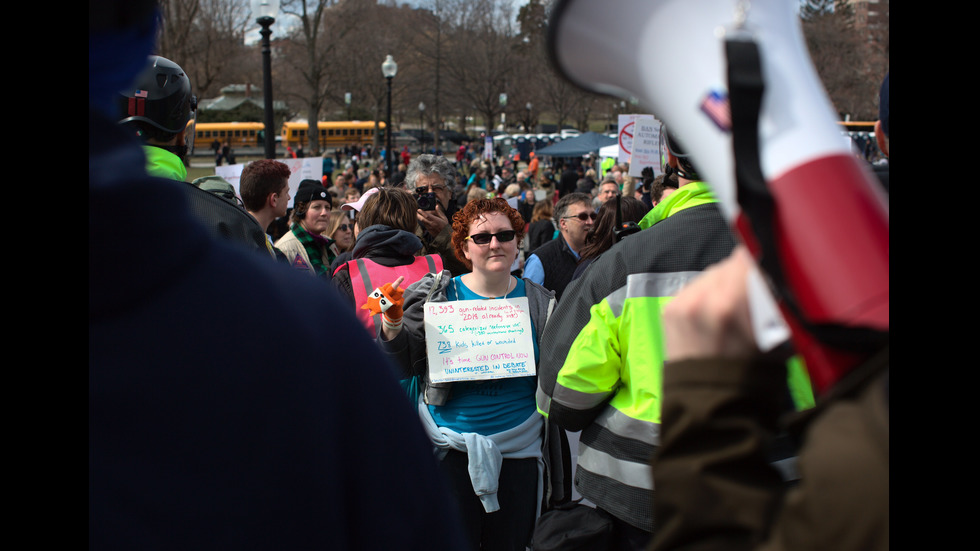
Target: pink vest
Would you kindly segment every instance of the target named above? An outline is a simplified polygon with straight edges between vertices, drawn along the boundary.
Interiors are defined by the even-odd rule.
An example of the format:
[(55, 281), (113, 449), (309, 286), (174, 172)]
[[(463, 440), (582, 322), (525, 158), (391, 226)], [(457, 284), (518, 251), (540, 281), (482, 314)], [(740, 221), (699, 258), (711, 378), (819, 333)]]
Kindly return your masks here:
[(372, 337), (376, 336), (376, 329), (381, 323), (380, 314), (372, 316), (369, 310), (362, 308), (366, 303), (367, 298), (374, 289), (386, 283), (391, 283), (402, 275), (405, 279), (398, 289), (405, 289), (411, 284), (419, 280), (427, 273), (437, 273), (443, 271), (443, 263), (441, 257), (437, 254), (416, 257), (412, 264), (390, 267), (384, 266), (366, 258), (355, 259), (347, 262), (355, 304), (356, 315), (370, 332)]

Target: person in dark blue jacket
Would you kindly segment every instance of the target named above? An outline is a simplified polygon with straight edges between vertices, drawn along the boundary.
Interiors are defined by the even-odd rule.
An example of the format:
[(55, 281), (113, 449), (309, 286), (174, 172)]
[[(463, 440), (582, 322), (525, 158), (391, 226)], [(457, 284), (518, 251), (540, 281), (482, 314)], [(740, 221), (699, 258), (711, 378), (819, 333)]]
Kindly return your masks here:
[[(137, 73), (152, 45), (157, 15), (155, 1), (90, 1), (89, 221), (89, 547), (93, 549), (348, 549), (465, 550), (453, 501), (438, 470), (430, 444), (396, 380), (394, 371), (329, 283), (300, 274), (211, 235), (190, 212), (187, 199), (171, 181), (147, 176), (141, 145), (117, 126), (109, 97)], [(283, 334), (270, 335), (264, 329), (267, 320), (282, 320)]]

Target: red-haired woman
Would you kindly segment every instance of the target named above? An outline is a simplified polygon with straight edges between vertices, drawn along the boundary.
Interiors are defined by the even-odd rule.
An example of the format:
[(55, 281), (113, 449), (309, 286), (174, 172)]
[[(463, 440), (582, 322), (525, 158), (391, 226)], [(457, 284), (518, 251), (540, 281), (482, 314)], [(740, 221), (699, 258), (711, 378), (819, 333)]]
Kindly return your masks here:
[(535, 406), (536, 376), (442, 383), (428, 383), (423, 309), (426, 302), (527, 297), (536, 365), (541, 335), (555, 302), (554, 293), (530, 281), (513, 277), (511, 271), (525, 227), (522, 216), (503, 199), (479, 199), (470, 201), (453, 218), (452, 241), (457, 258), (473, 271), (453, 278), (448, 270), (439, 275), (429, 274), (405, 289), (402, 319), (385, 323), (379, 340), (402, 368), (404, 377), (418, 376), (423, 383), (417, 411), (437, 451), (441, 466), (450, 483), (473, 549), (499, 550), (522, 549), (529, 543), (536, 517), (540, 513), (544, 495), (551, 495), (551, 504), (568, 498), (571, 482), (562, 470), (561, 439), (565, 436), (538, 413)]

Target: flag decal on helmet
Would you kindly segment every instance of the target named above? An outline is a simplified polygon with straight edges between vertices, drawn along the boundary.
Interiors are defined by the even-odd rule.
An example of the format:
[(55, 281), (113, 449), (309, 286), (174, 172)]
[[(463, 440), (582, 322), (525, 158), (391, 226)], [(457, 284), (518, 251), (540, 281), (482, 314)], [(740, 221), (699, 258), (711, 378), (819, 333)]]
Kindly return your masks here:
[(711, 91), (701, 103), (701, 109), (718, 127), (721, 131), (728, 132), (731, 128), (731, 116), (729, 102), (727, 95), (723, 92), (715, 91)]

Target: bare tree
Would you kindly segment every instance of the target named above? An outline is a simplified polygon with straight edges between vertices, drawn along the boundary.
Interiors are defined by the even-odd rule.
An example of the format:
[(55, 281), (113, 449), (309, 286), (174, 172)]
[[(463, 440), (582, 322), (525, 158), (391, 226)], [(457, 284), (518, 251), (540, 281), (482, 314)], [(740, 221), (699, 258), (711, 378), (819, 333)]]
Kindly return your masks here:
[(334, 50), (350, 36), (355, 36), (358, 26), (354, 24), (369, 5), (363, 2), (345, 2), (338, 0), (285, 0), (282, 5), (282, 12), (297, 18), (300, 24), (292, 34), (289, 41), (283, 43), (283, 54), (280, 58), (286, 67), (286, 71), (280, 71), (280, 81), (289, 82), (289, 87), (284, 90), (285, 97), (300, 101), (304, 106), (310, 127), (308, 133), (310, 148), (313, 155), (320, 154), (319, 135), (317, 126), (324, 103), (330, 96), (330, 72), (335, 61)]
[(200, 11), (200, 0), (161, 0), (160, 4), (162, 21), (158, 42), (158, 51), (160, 55), (169, 59), (182, 66), (192, 60), (198, 52), (198, 47), (193, 30), (193, 22), (199, 19)]
[(573, 112), (573, 116), (576, 124), (575, 126), (583, 132), (588, 132), (590, 129), (590, 122), (592, 117), (595, 116), (595, 107), (599, 102), (600, 96), (579, 90), (574, 91), (580, 95), (580, 100), (577, 104)]
[(258, 60), (251, 55), (251, 50), (243, 45), (243, 35), (249, 21), (248, 8), (239, 0), (164, 0), (160, 3), (163, 21), (159, 38), (158, 53), (180, 65), (188, 75), (196, 94), (201, 98), (216, 95), (222, 86), (231, 83), (249, 81), (248, 75), (255, 72), (258, 67)]
[(512, 11), (508, 3), (497, 0), (456, 0), (450, 2), (446, 14), (448, 26), (445, 71), (449, 81), (450, 96), (463, 114), (474, 111), (482, 115), (484, 124), (488, 130), (493, 127), (493, 121), (503, 111), (499, 101), (499, 94), (505, 91), (507, 79), (511, 76), (516, 61), (511, 54), (515, 34), (512, 21)]
[(589, 127), (589, 119), (593, 114), (594, 106), (603, 96), (583, 90), (558, 74), (557, 70), (549, 63), (546, 48), (547, 22), (552, 3), (547, 0), (530, 0), (527, 4), (519, 9), (517, 20), (520, 25), (520, 41), (515, 50), (515, 55), (519, 57), (522, 73), (517, 79), (517, 83), (527, 89), (527, 93), (540, 108), (539, 116), (546, 112), (553, 115), (559, 130), (569, 120), (574, 118), (577, 126), (587, 131)]
[(349, 29), (346, 35), (337, 35), (338, 41), (328, 54), (329, 72), (325, 98), (346, 118), (344, 95), (350, 92), (354, 117), (369, 117), (375, 121), (375, 140), (373, 149), (377, 152), (380, 141), (379, 122), (385, 119), (385, 102), (387, 95), (387, 85), (380, 68), (388, 54), (392, 54), (398, 65), (397, 74), (392, 82), (393, 113), (417, 104), (418, 95), (413, 91), (421, 81), (420, 68), (423, 64), (418, 61), (411, 37), (416, 32), (423, 11), (406, 6), (389, 6), (364, 3), (362, 10), (355, 12), (339, 10), (332, 14), (328, 26), (339, 33), (342, 25)]
[(887, 69), (887, 49), (883, 49), (875, 42), (874, 34), (865, 29), (855, 28), (853, 13), (845, 2), (838, 1), (833, 11), (814, 12), (802, 21), (804, 34), (811, 59), (831, 100), (842, 119), (849, 117), (853, 120), (875, 120), (877, 116), (877, 89)]
[(800, 0), (800, 16), (805, 20), (815, 16), (834, 12), (835, 0)]
[[(382, 121), (387, 88), (379, 67), (387, 54), (393, 54), (400, 67), (393, 84), (393, 130), (402, 118), (417, 121), (424, 117), (423, 125), (438, 132), (447, 114), (460, 117), (465, 132), (467, 115), (478, 114), (488, 130), (505, 109), (512, 121), (523, 119), (527, 127), (554, 116), (560, 126), (573, 117), (585, 128), (599, 96), (579, 90), (560, 77), (547, 63), (543, 44), (551, 0), (530, 0), (520, 10), (516, 24), (511, 0), (426, 0), (420, 8), (391, 0), (284, 0), (277, 25), (294, 20), (297, 25), (277, 27), (286, 31), (274, 36), (273, 95), (290, 106), (291, 117), (301, 112), (309, 122), (352, 117)], [(159, 52), (184, 66), (200, 98), (215, 95), (224, 84), (262, 82), (261, 59), (255, 46), (244, 46), (243, 35), (255, 23), (246, 3), (239, 0), (163, 0), (164, 22)], [(319, 135), (315, 128), (310, 133), (310, 151), (320, 153)], [(499, 102), (501, 92), (510, 96), (506, 107)], [(348, 109), (343, 98), (348, 91), (353, 99)], [(417, 106), (424, 101), (428, 107), (421, 113)]]
[[(427, 98), (431, 101), (432, 108), (429, 117), (429, 121), (433, 128), (434, 144), (438, 149), (440, 142), (439, 133), (441, 124), (442, 102), (441, 90), (445, 40), (444, 35), (444, 22), (442, 18), (445, 0), (432, 0), (431, 5), (427, 8), (428, 12), (420, 15), (414, 39), (414, 45), (419, 57), (419, 61), (425, 64), (429, 70), (420, 81), (423, 83), (418, 92), (423, 101)], [(425, 123), (420, 131), (425, 132)]]

